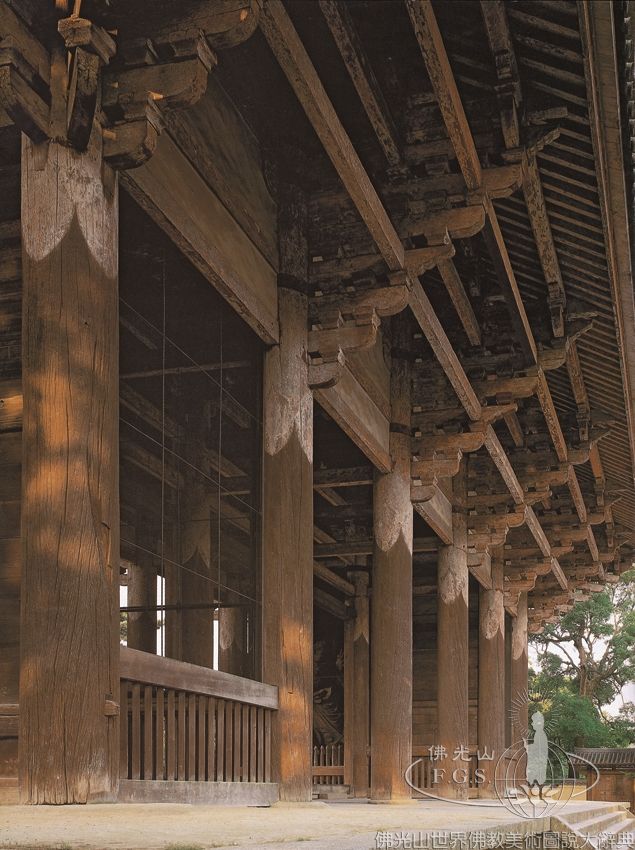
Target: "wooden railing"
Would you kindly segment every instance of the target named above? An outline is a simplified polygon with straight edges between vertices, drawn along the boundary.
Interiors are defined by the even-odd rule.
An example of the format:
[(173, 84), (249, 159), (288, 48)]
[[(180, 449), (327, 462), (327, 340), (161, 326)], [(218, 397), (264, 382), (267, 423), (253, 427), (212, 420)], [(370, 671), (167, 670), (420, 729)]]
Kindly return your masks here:
[(312, 772), (314, 785), (342, 785), (344, 782), (344, 747), (342, 743), (336, 743), (322, 746), (314, 746), (313, 751)]
[(271, 716), (278, 706), (277, 688), (201, 667), (121, 647), (121, 709), (120, 746), (122, 779), (265, 783), (271, 781)]
[[(414, 766), (411, 775), (411, 782), (417, 788), (435, 794), (437, 787), (433, 782), (435, 768), (448, 769), (448, 761), (432, 761), (428, 748), (413, 748), (413, 760), (422, 759), (419, 763)], [(478, 761), (476, 753), (470, 753), (470, 761), (450, 761), (451, 766), (450, 771), (456, 768), (466, 768), (468, 772), (468, 779), (467, 784), (470, 795), (477, 792), (478, 785), (475, 773), (478, 767)]]

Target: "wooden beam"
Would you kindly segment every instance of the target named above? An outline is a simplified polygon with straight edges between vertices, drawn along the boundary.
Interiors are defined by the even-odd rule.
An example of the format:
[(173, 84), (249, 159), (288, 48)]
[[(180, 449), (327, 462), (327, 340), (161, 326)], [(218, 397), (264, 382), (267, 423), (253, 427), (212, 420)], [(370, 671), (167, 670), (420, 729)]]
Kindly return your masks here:
[[(452, 504), (445, 494), (437, 487), (434, 488), (434, 495), (430, 498), (423, 501), (418, 501), (413, 497), (413, 507), (439, 537), (444, 544), (452, 544)], [(416, 492), (416, 488), (412, 488), (411, 492)]]
[(586, 4), (578, 2), (578, 8), (593, 149), (597, 169), (598, 189), (607, 253), (607, 261), (616, 319), (616, 329), (625, 397), (625, 406), (632, 470), (635, 456), (635, 305), (633, 299), (633, 274), (631, 254), (629, 219), (630, 204), (625, 184), (624, 159), (621, 128), (619, 87), (616, 83), (617, 56), (614, 23), (610, 7), (605, 4)]
[(338, 619), (342, 620), (346, 620), (347, 614), (347, 609), (345, 603), (331, 594), (319, 588), (315, 588), (313, 592), (314, 604), (318, 607), (329, 613)]
[(473, 190), (480, 188), (482, 180), (481, 166), (464, 110), (430, 0), (406, 0), (406, 5), (419, 46), (450, 138), (468, 189)]
[(481, 332), (471, 304), (454, 263), (451, 259), (438, 262), (437, 267), (462, 325), (471, 344), (477, 346), (481, 344)]
[(430, 345), (470, 419), (477, 421), (481, 416), (481, 405), (457, 356), (445, 332), (442, 327), (426, 294), (417, 278), (410, 279), (410, 307)]
[(542, 189), (542, 184), (535, 155), (531, 155), (528, 159), (523, 181), (523, 191), (528, 214), (544, 277), (548, 288), (554, 336), (563, 337), (565, 332), (564, 309), (566, 299), (563, 281)]
[(166, 688), (194, 692), (271, 709), (278, 709), (278, 689), (274, 686), (254, 681), (223, 672), (133, 649), (122, 645), (120, 649), (121, 669), (121, 678), (129, 681), (155, 685)]
[[(566, 300), (564, 285), (542, 188), (542, 184), (535, 154), (530, 154), (523, 170), (523, 191), (528, 214), (544, 277), (548, 288), (553, 330), (556, 337), (563, 337), (565, 332), (563, 312)], [(496, 0), (482, 0), (481, 7), (490, 44), (500, 82), (508, 87), (510, 78), (514, 77), (514, 84), (519, 87), (517, 67), (506, 14), (505, 4)], [(538, 394), (559, 459), (564, 462), (567, 458), (567, 450), (544, 374), (540, 378)], [(577, 353), (576, 343), (573, 339), (567, 348), (566, 361), (570, 380), (576, 403), (588, 412), (588, 398)], [(586, 508), (573, 467), (570, 466), (569, 488), (581, 522), (586, 520)], [(518, 147), (518, 140), (505, 137), (507, 148)]]
[(528, 528), (532, 534), (544, 556), (551, 558), (551, 569), (558, 582), (563, 589), (567, 588), (567, 580), (556, 557), (552, 553), (551, 545), (548, 540), (536, 516), (532, 507), (526, 506), (526, 521)]
[(402, 269), (404, 261), (404, 251), (401, 241), (386, 212), (351, 142), (342, 125), (314, 67), (287, 13), (281, 0), (267, 0), (261, 7), (259, 22), (262, 32), (342, 180), (381, 252), (390, 270)]
[(314, 469), (314, 487), (326, 489), (332, 489), (356, 486), (372, 485), (373, 481), (373, 472), (372, 467), (360, 467), (329, 469)]
[(526, 356), (532, 364), (536, 364), (538, 360), (537, 348), (525, 309), (520, 291), (492, 202), (488, 197), (486, 201), (487, 220), (483, 234), (497, 276), (510, 313), (511, 319), (517, 334), (519, 342)]
[(516, 504), (519, 505), (525, 503), (525, 495), (524, 490), (513, 469), (505, 451), (500, 442), (492, 426), (490, 425), (486, 427), (485, 438), (485, 446), (489, 454), (505, 483)]
[(120, 174), (123, 184), (142, 207), (170, 237), (180, 249), (266, 343), (275, 343), (278, 338), (277, 307), (277, 272), (265, 259), (207, 184), (168, 135), (164, 133), (160, 138), (155, 154), (143, 166)]
[(379, 471), (386, 472), (390, 470), (391, 466), (389, 447), (390, 435), (390, 426), (388, 420), (349, 369), (345, 366), (342, 376), (335, 386), (327, 389), (318, 389), (314, 391), (314, 398), (363, 452)]
[[(520, 136), (517, 109), (522, 99), (522, 95), (514, 47), (509, 28), (505, 4), (499, 0), (482, 0), (481, 8), (492, 55), (495, 63), (499, 83), (497, 90), (503, 135), (507, 149), (517, 151), (520, 144)], [(566, 302), (564, 287), (545, 203), (535, 153), (530, 153), (524, 167), (523, 190), (530, 222), (534, 236), (541, 265), (549, 293), (549, 299), (553, 330), (556, 337), (564, 337), (564, 307)]]
[(481, 10), (491, 50), (494, 57), (499, 83), (496, 90), (501, 120), (501, 127), (506, 147), (512, 149), (520, 147), (520, 125), (518, 113), (521, 102), (521, 92), (514, 49), (502, 0), (481, 0)]
[(397, 166), (402, 162), (397, 132), (395, 125), (374, 73), (371, 67), (346, 4), (332, 0), (320, 0), (319, 5), (334, 39), (346, 68), (381, 147), (390, 166)]
[[(261, 27), (268, 42), (377, 245), (391, 271), (402, 273), (405, 267), (405, 254), (397, 233), (391, 222), (358, 157), (280, 0), (271, 0), (262, 7)], [(478, 190), (482, 182), (481, 167), (436, 21), (431, 3), (426, 0), (405, 0), (417, 38), (468, 188)], [(410, 287), (410, 307), (469, 417), (475, 422), (482, 418), (481, 406), (464, 370), (415, 274), (406, 272), (405, 278)], [(529, 347), (533, 362), (537, 363), (537, 351), (493, 207), (490, 200), (485, 198), (490, 234), (504, 273), (509, 280), (515, 309), (512, 313), (519, 321), (524, 334), (520, 336)], [(377, 452), (379, 441), (375, 439), (362, 438), (363, 449), (379, 469), (389, 470), (389, 460), (384, 451)], [(346, 415), (342, 416), (342, 399), (338, 399), (340, 424), (359, 445), (359, 434)], [(317, 391), (316, 396), (324, 406), (324, 393), (335, 393), (341, 385), (341, 380), (335, 387)], [(364, 425), (357, 414), (355, 422)], [(326, 405), (334, 400), (327, 397)]]
[[(481, 188), (482, 174), (471, 132), (467, 121), (431, 3), (426, 0), (405, 0), (448, 133), (454, 146), (468, 189), (475, 190)], [(556, 452), (561, 462), (566, 462), (568, 455), (566, 444), (544, 372), (538, 364), (538, 352), (513, 269), (492, 202), (487, 196), (485, 202), (487, 216), (484, 238), (509, 307), (512, 320), (525, 354), (537, 368), (538, 382), (537, 393)], [(525, 187), (540, 258), (548, 284), (557, 285), (563, 292), (563, 286), (536, 166), (534, 160)], [(510, 67), (516, 64), (507, 26), (503, 4), (488, 2), (482, 5), (486, 28), (498, 65), (505, 59)], [(576, 500), (578, 493), (572, 483), (572, 497)], [(514, 128), (508, 124), (507, 129), (513, 138)]]
[(355, 595), (355, 590), (354, 585), (342, 578), (322, 564), (318, 562), (314, 562), (313, 569), (315, 576), (338, 590), (346, 596), (351, 597)]

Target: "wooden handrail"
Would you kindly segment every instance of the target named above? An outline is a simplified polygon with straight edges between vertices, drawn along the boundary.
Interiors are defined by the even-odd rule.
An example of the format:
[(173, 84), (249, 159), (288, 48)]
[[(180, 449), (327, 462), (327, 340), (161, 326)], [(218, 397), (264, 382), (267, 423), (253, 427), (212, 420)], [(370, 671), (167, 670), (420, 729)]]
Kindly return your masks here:
[(120, 651), (120, 679), (129, 681), (155, 685), (165, 688), (216, 697), (271, 709), (278, 709), (278, 691), (277, 687), (250, 680), (230, 674), (121, 646)]

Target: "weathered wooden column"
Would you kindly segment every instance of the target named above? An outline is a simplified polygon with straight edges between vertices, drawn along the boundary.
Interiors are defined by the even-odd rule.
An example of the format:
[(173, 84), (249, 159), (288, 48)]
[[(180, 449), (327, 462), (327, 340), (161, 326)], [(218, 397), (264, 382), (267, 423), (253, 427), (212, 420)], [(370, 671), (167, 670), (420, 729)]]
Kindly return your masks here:
[(517, 747), (527, 737), (528, 725), (528, 625), (527, 598), (527, 592), (522, 592), (519, 597), (517, 608), (517, 615), (512, 621), (511, 648), (511, 695), (512, 717), (512, 747)]
[(60, 804), (115, 798), (118, 786), (118, 749), (119, 637), (118, 368), (118, 200), (116, 178), (101, 158), (101, 132), (94, 128), (88, 151), (81, 153), (55, 141), (37, 146), (23, 135), (22, 160), (23, 342), (24, 443), (23, 448), (20, 723), (19, 768), (22, 802)]
[(364, 797), (368, 796), (369, 781), (370, 703), (370, 666), (369, 575), (363, 571), (349, 572), (349, 578), (355, 587), (354, 608), (354, 615), (345, 625), (345, 650), (344, 729), (346, 784), (350, 785), (351, 796)]
[(307, 278), (306, 209), (301, 196), (288, 187), (279, 201), (280, 286), (278, 292), (278, 306), (280, 341), (265, 355), (264, 378), (263, 624), (263, 679), (279, 687), (279, 709), (274, 715), (272, 734), (272, 771), (274, 780), (279, 782), (281, 800), (310, 802), (312, 794), (313, 606), (313, 397), (308, 385), (307, 356), (308, 306), (304, 292)]
[(495, 777), (496, 765), (505, 748), (505, 616), (503, 590), (504, 568), (501, 549), (492, 552), (491, 565), (492, 589), (479, 588), (479, 640), (478, 693), (478, 747), (481, 754), (489, 756), (478, 761), (485, 778), (479, 786), (479, 797), (495, 797)]
[(247, 608), (243, 606), (221, 607), (218, 616), (219, 621), (218, 640), (219, 669), (230, 674), (246, 677), (253, 675), (247, 644)]
[(410, 427), (411, 403), (410, 370), (405, 354), (409, 343), (407, 318), (402, 315), (392, 320), (393, 344), (391, 371), (391, 427), (390, 442), (393, 470), (386, 474), (376, 474), (374, 489), (374, 529), (375, 541), (372, 576), (371, 642), (371, 798), (376, 801), (384, 801), (410, 799), (411, 793), (403, 775), (412, 761), (412, 571), (413, 515), (410, 495), (411, 481), (410, 469), (411, 453)]
[[(438, 745), (447, 751), (446, 761), (438, 761), (438, 783), (435, 787), (440, 795), (464, 799), (467, 795), (468, 782), (454, 782), (452, 775), (455, 770), (461, 771), (470, 767), (466, 761), (452, 761), (455, 749), (469, 746), (468, 707), (469, 624), (468, 594), (469, 578), (467, 559), (466, 470), (464, 461), (459, 472), (453, 480), (453, 544), (440, 547), (438, 564), (437, 629), (437, 715)], [(462, 772), (456, 775), (462, 779)]]
[(182, 635), (181, 640), (181, 660), (198, 665), (212, 668), (214, 653), (213, 638), (213, 617), (214, 585), (211, 574), (210, 529), (210, 511), (209, 502), (212, 497), (206, 491), (204, 487), (193, 486), (185, 501), (188, 508), (186, 521), (182, 524), (181, 547), (183, 568), (180, 579), (181, 602), (182, 608), (180, 613)]
[(129, 647), (151, 653), (156, 653), (157, 637), (157, 573), (153, 562), (155, 557), (145, 552), (139, 551), (137, 563), (129, 565), (129, 573), (127, 603), (129, 607), (135, 607), (146, 608), (141, 611), (132, 611), (128, 613), (127, 643)]

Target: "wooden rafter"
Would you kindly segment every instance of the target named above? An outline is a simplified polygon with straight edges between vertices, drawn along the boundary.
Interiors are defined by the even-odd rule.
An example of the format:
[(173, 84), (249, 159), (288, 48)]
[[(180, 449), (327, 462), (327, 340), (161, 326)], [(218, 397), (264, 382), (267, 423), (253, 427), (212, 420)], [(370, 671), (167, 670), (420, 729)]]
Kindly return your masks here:
[[(476, 191), (481, 189), (482, 173), (473, 137), (469, 126), (430, 0), (406, 0), (406, 4), (430, 79), (450, 138), (468, 189)], [(544, 372), (539, 363), (537, 348), (506, 246), (491, 199), (485, 195), (485, 205), (487, 216), (484, 237), (510, 310), (511, 317), (523, 349), (531, 364), (535, 367), (538, 378), (538, 396), (553, 443), (559, 458), (563, 462), (567, 462), (567, 447)], [(508, 51), (511, 47), (511, 39), (506, 39), (501, 48)], [(493, 3), (488, 11), (501, 10), (501, 4)], [(502, 29), (499, 25), (497, 29), (499, 37)]]
[[(566, 300), (563, 280), (544, 197), (536, 156), (532, 153), (528, 157), (524, 170), (523, 191), (530, 223), (545, 281), (548, 288), (553, 330), (556, 337), (563, 337), (565, 332), (564, 311)], [(514, 48), (510, 33), (505, 4), (499, 0), (482, 0), (481, 7), (491, 51), (494, 58), (500, 83), (508, 83), (510, 75), (515, 76), (514, 82), (517, 99), (522, 99)], [(576, 341), (572, 340), (566, 350), (566, 364), (575, 401), (588, 427), (589, 403), (577, 352)], [(560, 460), (567, 461), (567, 450), (550, 393), (543, 374), (538, 391), (539, 398)], [(581, 522), (586, 522), (586, 508), (575, 471), (571, 465), (568, 483), (572, 499)], [(594, 445), (592, 468), (597, 481), (602, 482), (604, 478), (599, 451)], [(504, 134), (507, 149), (518, 146), (518, 139)], [(598, 550), (591, 529), (589, 540), (589, 548), (592, 555)], [(588, 440), (588, 434), (580, 436), (584, 440)], [(506, 56), (506, 62), (501, 61), (502, 55)], [(501, 109), (501, 119), (504, 120), (504, 113)]]
[(351, 17), (346, 5), (335, 0), (319, 0), (319, 5), (334, 39), (346, 68), (379, 143), (390, 166), (399, 166), (402, 160), (396, 127), (362, 45)]
[[(267, 41), (289, 81), (349, 194), (380, 250), (389, 269), (393, 273), (391, 283), (402, 284), (406, 281), (410, 290), (410, 307), (466, 412), (473, 422), (479, 422), (483, 416), (483, 410), (471, 384), (417, 277), (407, 266), (404, 250), (398, 235), (324, 89), (317, 73), (293, 25), (280, 0), (270, 0), (263, 6), (260, 24)], [(461, 152), (457, 151), (468, 188), (478, 190), (482, 182), (482, 173), (472, 138), (431, 6), (416, 0), (406, 0), (418, 38), (423, 32), (422, 52), (433, 62), (434, 83), (450, 103), (444, 114), (449, 134)], [(504, 464), (501, 454), (505, 454), (490, 424), (489, 441), (497, 467)], [(545, 539), (539, 522), (536, 517), (531, 527), (533, 534)], [(498, 227), (491, 202), (487, 199), (489, 219)], [(554, 574), (560, 569), (554, 556)], [(519, 312), (525, 313), (520, 300)]]

